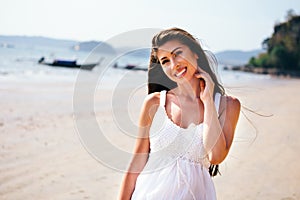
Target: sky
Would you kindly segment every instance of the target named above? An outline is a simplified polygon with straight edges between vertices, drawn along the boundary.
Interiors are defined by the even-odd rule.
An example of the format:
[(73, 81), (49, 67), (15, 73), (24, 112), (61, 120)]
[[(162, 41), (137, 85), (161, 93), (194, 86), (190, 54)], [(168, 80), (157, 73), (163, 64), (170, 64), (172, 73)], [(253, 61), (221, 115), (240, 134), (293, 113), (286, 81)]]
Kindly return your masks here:
[(212, 51), (235, 50), (242, 50), (247, 51), (261, 48), (261, 44), (264, 39), (271, 36), (275, 23), (284, 22), (286, 14), (289, 9), (293, 9), (296, 14), (300, 14), (300, 0), (263, 0), (257, 1), (251, 0), (186, 0), (182, 1), (170, 0), (53, 0), (0, 0), (0, 35), (42, 36), (60, 39), (68, 39), (82, 41), (96, 40), (101, 41), (105, 41), (119, 34), (136, 29), (147, 28), (154, 28), (163, 29), (173, 27), (183, 28), (204, 42)]

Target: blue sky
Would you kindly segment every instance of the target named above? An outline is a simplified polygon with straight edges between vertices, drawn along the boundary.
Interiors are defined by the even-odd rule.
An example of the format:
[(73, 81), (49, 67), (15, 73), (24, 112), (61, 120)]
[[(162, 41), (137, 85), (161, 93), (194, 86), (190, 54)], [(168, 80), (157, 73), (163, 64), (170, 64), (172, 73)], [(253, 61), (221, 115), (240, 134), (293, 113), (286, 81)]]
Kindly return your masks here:
[(183, 1), (169, 0), (72, 0), (0, 0), (0, 35), (13, 35), (42, 36), (65, 39), (73, 39), (81, 41), (92, 40), (100, 40), (104, 41), (123, 32), (143, 28), (167, 28), (176, 26), (185, 29), (205, 42), (213, 51), (232, 50), (253, 50), (261, 47), (261, 42), (272, 34), (274, 23), (284, 21), (287, 10), (293, 9), (296, 14), (300, 14), (300, 0), (263, 0), (259, 1), (247, 0), (187, 0)]

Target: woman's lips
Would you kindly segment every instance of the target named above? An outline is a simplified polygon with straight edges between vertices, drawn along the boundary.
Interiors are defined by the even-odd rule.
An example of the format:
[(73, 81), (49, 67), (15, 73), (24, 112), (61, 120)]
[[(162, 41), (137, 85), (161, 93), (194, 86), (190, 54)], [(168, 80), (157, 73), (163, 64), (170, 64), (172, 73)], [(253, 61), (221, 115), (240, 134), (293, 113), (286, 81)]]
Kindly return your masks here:
[(179, 70), (177, 70), (176, 74), (175, 72), (175, 77), (180, 77), (184, 76), (187, 70), (187, 67), (185, 67), (183, 68)]

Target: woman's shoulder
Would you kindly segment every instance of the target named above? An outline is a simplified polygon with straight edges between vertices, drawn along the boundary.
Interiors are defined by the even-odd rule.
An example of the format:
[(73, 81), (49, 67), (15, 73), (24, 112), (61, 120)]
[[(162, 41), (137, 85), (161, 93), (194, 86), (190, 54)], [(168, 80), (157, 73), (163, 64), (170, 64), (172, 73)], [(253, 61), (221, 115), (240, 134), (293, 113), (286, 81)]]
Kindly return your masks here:
[(231, 111), (236, 110), (236, 111), (240, 111), (241, 104), (238, 98), (234, 97), (235, 96), (226, 95), (221, 97), (225, 100), (222, 100), (226, 103), (226, 107), (230, 109)]
[(147, 95), (144, 101), (144, 104), (145, 106), (150, 108), (151, 107), (155, 105), (159, 105), (160, 101), (160, 92), (154, 92), (152, 93)]
[(147, 126), (152, 123), (151, 122), (159, 106), (160, 100), (160, 93), (158, 92), (153, 92), (155, 93), (148, 94), (145, 99), (143, 104), (141, 113), (140, 124), (143, 126)]

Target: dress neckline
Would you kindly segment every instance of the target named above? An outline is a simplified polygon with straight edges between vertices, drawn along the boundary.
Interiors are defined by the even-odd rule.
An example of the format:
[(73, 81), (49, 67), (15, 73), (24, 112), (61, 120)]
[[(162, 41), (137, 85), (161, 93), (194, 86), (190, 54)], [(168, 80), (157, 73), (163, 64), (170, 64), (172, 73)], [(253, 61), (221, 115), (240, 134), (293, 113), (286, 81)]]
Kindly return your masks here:
[(203, 125), (203, 122), (199, 123), (200, 124), (191, 123), (185, 128), (186, 127), (182, 127), (178, 125), (169, 118), (166, 112), (165, 107), (164, 109), (164, 113), (167, 120), (173, 125), (178, 128), (182, 130), (187, 130), (191, 128), (192, 127), (196, 127), (196, 128)]
[(165, 116), (170, 123), (176, 127), (182, 130), (187, 130), (192, 127), (196, 127), (197, 128), (199, 126), (203, 125), (203, 122), (199, 123), (200, 124), (191, 123), (186, 127), (182, 127), (178, 125), (171, 119), (169, 117), (166, 110), (165, 104), (166, 100), (167, 92), (168, 91), (165, 90), (161, 91), (160, 102), (160, 107), (161, 105), (164, 111)]
[[(167, 92), (166, 90), (162, 90), (160, 94), (160, 107), (161, 105), (164, 111), (165, 116), (170, 123), (176, 127), (182, 130), (187, 130), (191, 127), (195, 127), (197, 128), (203, 125), (203, 122), (199, 123), (200, 124), (190, 123), (186, 128), (178, 125), (171, 119), (169, 117), (166, 110), (165, 104), (166, 102)], [(217, 112), (219, 115), (219, 111), (220, 97), (221, 97), (220, 93), (216, 93), (215, 98), (215, 107), (216, 105)]]

